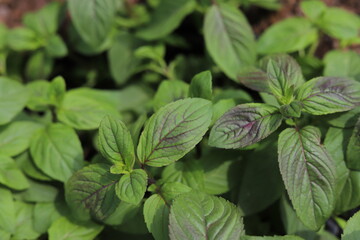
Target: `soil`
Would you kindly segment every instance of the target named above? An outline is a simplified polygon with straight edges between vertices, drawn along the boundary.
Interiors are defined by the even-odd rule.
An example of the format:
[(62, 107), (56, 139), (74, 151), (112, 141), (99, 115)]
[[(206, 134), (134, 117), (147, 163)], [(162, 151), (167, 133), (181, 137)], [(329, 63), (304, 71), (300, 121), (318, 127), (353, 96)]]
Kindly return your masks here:
[[(303, 15), (299, 7), (301, 0), (280, 0), (282, 3), (282, 8), (278, 11), (269, 11), (256, 7), (252, 7), (246, 10), (246, 14), (257, 36), (261, 34), (267, 27), (283, 19), (294, 16), (301, 16)], [(0, 22), (4, 23), (9, 27), (15, 27), (21, 25), (21, 20), (23, 15), (28, 12), (36, 11), (47, 3), (55, 0), (53, 0), (0, 0)], [(322, 0), (329, 6), (334, 6), (343, 8), (360, 15), (360, 0)], [(316, 56), (321, 57), (328, 51), (337, 47), (339, 43), (325, 35), (321, 38), (319, 46), (316, 52)], [(129, 5), (143, 2), (143, 0), (126, 0)], [(349, 47), (360, 53), (360, 45), (356, 45)], [(66, 1), (64, 0), (56, 0), (57, 1)]]

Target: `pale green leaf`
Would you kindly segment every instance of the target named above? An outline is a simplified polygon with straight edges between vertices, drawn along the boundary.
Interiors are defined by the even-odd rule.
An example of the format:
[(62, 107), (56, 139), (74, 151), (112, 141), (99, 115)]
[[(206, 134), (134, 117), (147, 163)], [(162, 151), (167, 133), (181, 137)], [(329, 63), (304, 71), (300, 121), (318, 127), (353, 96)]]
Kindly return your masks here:
[(92, 240), (103, 230), (103, 226), (96, 224), (92, 222), (80, 223), (75, 222), (70, 220), (65, 217), (61, 217), (52, 224), (48, 232), (49, 236), (49, 240)]
[(194, 76), (191, 82), (189, 90), (189, 97), (197, 97), (206, 99), (211, 100), (212, 98), (212, 76), (210, 71), (204, 71)]
[(48, 126), (44, 129), (37, 132), (32, 139), (30, 149), (31, 155), (37, 167), (38, 167), (45, 173), (54, 179), (64, 182), (76, 171), (80, 169), (83, 165), (83, 150), (79, 139), (75, 131), (71, 128), (61, 124), (56, 123)]
[(157, 111), (162, 107), (174, 101), (188, 97), (189, 85), (186, 83), (182, 81), (178, 80), (170, 80), (168, 81), (163, 81), (158, 88), (153, 100), (154, 110)]
[(348, 168), (352, 170), (360, 170), (360, 117), (355, 126), (351, 137), (349, 143), (347, 147), (346, 156), (346, 163)]
[(144, 216), (147, 227), (150, 233), (152, 233), (156, 240), (165, 240), (169, 239), (169, 232), (168, 228), (169, 222), (169, 211), (170, 213), (169, 207), (162, 197), (158, 194), (154, 194), (149, 198), (145, 201), (144, 208)]
[(0, 127), (0, 151), (2, 155), (10, 156), (14, 156), (19, 154), (28, 148), (30, 144), (30, 140), (36, 131), (42, 128), (42, 125), (34, 122), (26, 121), (17, 121), (5, 126)]
[(246, 67), (255, 64), (256, 58), (256, 43), (254, 39), (254, 35), (250, 26), (242, 12), (231, 5), (223, 4), (214, 4), (209, 9), (205, 16), (204, 29), (204, 34), (206, 47), (213, 59), (229, 78), (236, 80), (238, 74)]
[(258, 41), (258, 52), (261, 54), (284, 53), (288, 53), (297, 51), (305, 48), (319, 39), (317, 30), (310, 20), (304, 18), (298, 17), (292, 17), (281, 21), (269, 27), (260, 37)]
[(15, 215), (16, 213), (14, 204), (13, 197), (10, 190), (4, 188), (0, 188), (0, 231), (3, 230), (8, 233), (13, 233), (15, 230), (15, 223), (16, 225), (15, 219)]
[(349, 219), (344, 229), (344, 231), (342, 235), (342, 240), (357, 240), (359, 236), (360, 232), (360, 212), (357, 212), (356, 214)]
[(5, 77), (0, 77), (0, 126), (9, 122), (24, 108), (26, 103), (28, 99), (28, 93), (25, 88), (19, 83), (13, 80), (9, 79)]
[(360, 81), (360, 68), (358, 67), (360, 64), (360, 56), (358, 52), (352, 51), (333, 50), (328, 52), (325, 56), (323, 61), (325, 65), (324, 71), (324, 75), (327, 76), (342, 77), (346, 77), (351, 78), (355, 80)]
[(146, 191), (148, 181), (148, 177), (146, 172), (144, 170), (140, 169), (135, 169), (129, 173), (122, 176), (119, 182), (117, 183), (115, 188), (117, 196), (121, 199), (120, 200), (124, 201), (128, 203), (135, 204), (135, 205), (140, 203), (144, 196)]
[(115, 117), (120, 118), (120, 116), (116, 108), (106, 100), (99, 98), (94, 98), (93, 92), (101, 94), (101, 90), (97, 90), (92, 91), (85, 88), (77, 88), (79, 89), (71, 90), (66, 93), (63, 102), (61, 106), (57, 112), (59, 120), (64, 123), (76, 129), (85, 130), (95, 129), (98, 128), (101, 121), (106, 115), (111, 115)]
[(26, 178), (22, 172), (18, 167), (15, 161), (11, 158), (7, 156), (1, 155), (0, 156), (0, 183), (5, 185), (6, 186), (16, 190), (23, 190), (29, 187), (29, 184)]

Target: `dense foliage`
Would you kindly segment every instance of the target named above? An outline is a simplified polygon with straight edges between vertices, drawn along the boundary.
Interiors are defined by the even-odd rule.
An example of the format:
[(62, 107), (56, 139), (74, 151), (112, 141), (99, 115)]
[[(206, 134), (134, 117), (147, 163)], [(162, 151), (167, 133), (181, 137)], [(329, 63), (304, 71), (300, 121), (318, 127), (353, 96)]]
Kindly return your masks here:
[[(281, 3), (276, 0), (153, 0), (143, 1), (109, 0), (69, 0), (64, 3), (52, 2), (36, 12), (25, 14), (22, 27), (10, 29), (0, 24), (0, 239), (41, 239), (60, 240), (123, 239), (190, 240), (215, 239), (273, 240), (360, 239), (360, 144), (360, 54), (350, 49), (360, 42), (360, 17), (342, 8), (326, 6), (324, 2), (313, 0), (300, 2), (301, 15), (287, 18), (272, 25), (257, 37), (248, 19), (253, 9), (267, 13), (281, 9)], [(336, 42), (337, 49), (327, 49), (324, 57), (316, 54), (324, 37)]]

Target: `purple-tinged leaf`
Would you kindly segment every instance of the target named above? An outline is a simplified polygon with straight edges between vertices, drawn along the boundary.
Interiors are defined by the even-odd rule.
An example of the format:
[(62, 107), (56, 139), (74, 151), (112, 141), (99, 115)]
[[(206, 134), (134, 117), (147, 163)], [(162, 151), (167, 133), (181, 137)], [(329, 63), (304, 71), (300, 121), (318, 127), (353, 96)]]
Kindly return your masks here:
[(221, 148), (242, 148), (255, 143), (265, 138), (277, 129), (280, 125), (283, 118), (278, 108), (271, 105), (256, 103), (251, 103), (249, 104), (244, 104), (236, 106), (222, 116), (215, 124), (210, 133), (209, 145)]
[(334, 160), (330, 156), (323, 145), (320, 144), (320, 130), (312, 126), (308, 126), (300, 130), (293, 128), (289, 128), (285, 130), (279, 135), (278, 148), (280, 170), (284, 183), (297, 215), (304, 224), (311, 229), (318, 230), (330, 216), (335, 206), (335, 179), (336, 173)]
[(303, 102), (303, 110), (311, 114), (316, 115), (321, 115), (339, 112), (347, 111), (352, 109), (360, 105), (360, 83), (346, 78), (334, 77), (320, 77), (311, 80), (305, 83), (299, 90), (297, 98)]
[(143, 131), (140, 137), (139, 144), (137, 150), (139, 160), (149, 166), (159, 167), (167, 165), (178, 160), (195, 147), (195, 145), (199, 143), (206, 132), (210, 124), (212, 116), (212, 106), (210, 101), (196, 98), (189, 98), (171, 103), (162, 108), (150, 118)]

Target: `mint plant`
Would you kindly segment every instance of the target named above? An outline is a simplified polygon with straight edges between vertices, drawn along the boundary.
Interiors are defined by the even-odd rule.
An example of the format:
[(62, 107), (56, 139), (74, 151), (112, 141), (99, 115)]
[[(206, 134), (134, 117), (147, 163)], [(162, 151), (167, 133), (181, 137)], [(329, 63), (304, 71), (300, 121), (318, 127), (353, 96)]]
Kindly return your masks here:
[[(272, 0), (70, 0), (53, 1), (36, 11), (26, 12), (15, 27), (0, 24), (0, 240), (64, 239), (103, 240), (123, 239), (188, 240), (198, 239), (261, 240), (333, 240), (359, 239), (360, 176), (359, 169), (360, 137), (360, 56), (358, 52), (360, 23), (354, 1), (336, 1), (335, 5), (327, 6), (324, 1), (306, 0), (300, 2)], [(6, 2), (0, 6), (15, 7), (22, 1)], [(5, 16), (17, 17), (19, 12)]]
[[(316, 230), (320, 228), (331, 214), (335, 205), (336, 191), (335, 187), (336, 179), (336, 163), (321, 143), (321, 130), (313, 126), (306, 126), (301, 119), (302, 112), (314, 115), (321, 115), (351, 110), (359, 105), (360, 97), (360, 83), (345, 78), (323, 77), (315, 78), (304, 83), (298, 66), (291, 62), (287, 62), (288, 56), (276, 56), (265, 59), (267, 63), (266, 74), (262, 87), (269, 90), (279, 103), (280, 107), (260, 103), (244, 104), (238, 105), (227, 112), (216, 122), (211, 131), (209, 141), (210, 145), (222, 148), (243, 148), (258, 142), (277, 130), (284, 119), (292, 127), (284, 130), (280, 133), (278, 143), (278, 154), (279, 166), (285, 186), (295, 210), (298, 216), (307, 227)], [(349, 150), (351, 155), (353, 150)]]

